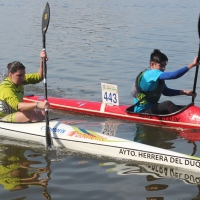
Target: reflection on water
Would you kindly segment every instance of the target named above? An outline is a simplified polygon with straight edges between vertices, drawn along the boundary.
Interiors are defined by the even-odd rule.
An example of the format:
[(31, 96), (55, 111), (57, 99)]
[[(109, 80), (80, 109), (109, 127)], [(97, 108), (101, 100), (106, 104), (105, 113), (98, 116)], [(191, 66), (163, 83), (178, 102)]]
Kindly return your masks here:
[(175, 130), (171, 130), (160, 127), (143, 125), (141, 124), (135, 124), (134, 135), (133, 140), (137, 142), (154, 146), (166, 149), (170, 149), (174, 148), (173, 145), (174, 143), (169, 141), (176, 139), (179, 133), (179, 131)]
[(110, 120), (106, 121), (101, 124), (102, 126), (102, 128), (101, 133), (106, 135), (115, 136), (116, 134), (117, 129), (118, 125), (123, 124), (121, 123), (113, 120)]
[(186, 129), (181, 131), (180, 130), (179, 137), (180, 137), (186, 140), (188, 140), (189, 145), (190, 144), (193, 144), (193, 152), (191, 154), (192, 156), (196, 154), (197, 150), (197, 145), (196, 143), (200, 141), (200, 130), (198, 129)]
[[(1, 145), (0, 148), (0, 184), (3, 186), (4, 190), (15, 191), (22, 190), (26, 189), (30, 187), (42, 187), (43, 191), (41, 195), (46, 199), (50, 199), (50, 195), (47, 191), (47, 186), (49, 179), (48, 175), (51, 173), (50, 166), (50, 161), (48, 161), (46, 166), (41, 167), (41, 162), (35, 160), (33, 159), (39, 157), (42, 155), (34, 152), (30, 152), (27, 154), (26, 149), (22, 147), (11, 146), (7, 146)], [(43, 177), (45, 173), (47, 178), (43, 178)], [(34, 164), (34, 167), (30, 166)], [(27, 155), (25, 157), (25, 152)], [(48, 160), (47, 158), (46, 156), (46, 160)]]
[(182, 138), (187, 140), (191, 142), (195, 142), (200, 141), (200, 129), (187, 129), (180, 131), (179, 136), (182, 137)]
[(145, 175), (148, 182), (151, 181), (155, 181), (159, 179), (166, 178), (168, 178), (179, 179), (183, 181), (187, 184), (192, 184), (199, 185), (200, 183), (200, 176), (199, 172), (192, 171), (181, 169), (183, 168), (177, 168), (166, 166), (152, 164), (141, 164), (137, 162), (133, 163), (117, 164), (119, 163), (113, 162), (109, 162), (105, 163), (101, 163), (100, 166), (113, 166), (105, 171), (109, 172), (114, 172), (118, 174), (119, 175), (132, 175), (136, 174), (141, 175)]
[[(106, 170), (108, 173), (114, 172), (119, 175), (139, 175), (146, 176), (146, 179), (147, 183), (150, 182), (154, 182), (155, 180), (155, 185), (154, 183), (150, 184), (144, 186), (147, 191), (154, 191), (165, 190), (170, 186), (166, 184), (157, 183), (159, 182), (159, 180), (168, 178), (169, 179), (177, 179), (181, 180), (185, 183), (188, 184), (197, 185), (198, 190), (200, 193), (200, 174), (197, 172), (189, 171), (179, 168), (175, 168), (166, 166), (156, 165), (151, 165), (149, 164), (147, 165), (135, 163), (127, 164), (119, 164), (115, 162), (108, 162), (106, 163), (101, 163), (100, 166), (104, 167), (108, 166), (113, 167)], [(164, 199), (164, 197), (148, 197), (146, 198), (150, 200), (157, 199)], [(200, 195), (199, 194), (194, 198), (196, 199), (200, 199)]]

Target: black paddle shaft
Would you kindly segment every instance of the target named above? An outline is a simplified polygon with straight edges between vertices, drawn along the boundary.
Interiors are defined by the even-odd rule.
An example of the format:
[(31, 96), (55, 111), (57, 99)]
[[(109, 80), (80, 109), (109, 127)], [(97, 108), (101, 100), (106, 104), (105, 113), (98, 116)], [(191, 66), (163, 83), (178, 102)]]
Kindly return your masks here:
[[(42, 20), (42, 34), (43, 48), (45, 51), (46, 47), (46, 31), (47, 31), (50, 19), (50, 8), (48, 2), (47, 2), (43, 13)], [(45, 109), (45, 113), (46, 127), (46, 146), (48, 149), (52, 149), (53, 147), (53, 142), (51, 136), (49, 125), (49, 122), (48, 109)], [(47, 94), (47, 83), (46, 79), (47, 75), (47, 69), (46, 60), (44, 57), (43, 62), (43, 73), (44, 83), (45, 101), (49, 100), (48, 99)]]
[[(50, 7), (48, 3), (47, 1), (46, 6), (43, 13), (42, 22), (42, 34), (43, 48), (45, 51), (46, 47), (46, 31), (47, 31), (50, 19)], [(43, 74), (44, 78), (45, 94), (45, 100), (48, 100), (47, 95), (47, 80), (46, 82), (47, 76), (47, 70), (46, 59), (43, 59)]]
[[(193, 88), (193, 93), (195, 93), (196, 89), (197, 80), (198, 74), (199, 66), (196, 66), (195, 76)], [(200, 41), (200, 14), (199, 16), (198, 25), (198, 29), (199, 39)], [(200, 59), (200, 42), (199, 45), (198, 58), (198, 62)], [(194, 103), (194, 97), (192, 97), (192, 103)]]

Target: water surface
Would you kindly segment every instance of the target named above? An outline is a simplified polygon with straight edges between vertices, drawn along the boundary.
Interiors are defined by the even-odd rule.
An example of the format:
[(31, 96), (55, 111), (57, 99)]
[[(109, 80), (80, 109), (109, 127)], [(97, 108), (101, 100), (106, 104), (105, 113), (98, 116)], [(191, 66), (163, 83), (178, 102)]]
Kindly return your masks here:
[[(168, 55), (169, 60), (166, 70), (172, 71), (191, 63), (198, 52), (199, 44), (197, 25), (200, 7), (198, 0), (188, 1), (184, 0), (164, 1), (153, 0), (149, 2), (142, 0), (131, 1), (109, 0), (81, 0), (49, 0), (51, 11), (51, 18), (46, 37), (46, 44), (49, 60), (47, 64), (48, 70), (48, 94), (54, 96), (101, 101), (101, 82), (118, 85), (120, 103), (132, 104), (133, 101), (130, 92), (135, 76), (142, 70), (148, 66), (150, 54), (156, 47)], [(199, 192), (199, 179), (198, 174), (172, 170), (170, 176), (162, 172), (163, 168), (148, 166), (143, 166), (133, 163), (129, 167), (127, 163), (122, 163), (96, 156), (83, 155), (78, 153), (68, 152), (59, 152), (48, 155), (43, 151), (43, 146), (30, 143), (23, 143), (1, 138), (0, 158), (1, 162), (0, 195), (2, 199), (22, 200), (27, 199), (54, 199), (58, 200), (75, 199), (106, 199), (169, 200), (173, 199), (184, 200), (200, 199)], [(7, 1), (2, 0), (0, 4), (0, 21), (1, 27), (0, 32), (1, 42), (0, 57), (1, 65), (0, 69), (1, 73), (6, 74), (6, 66), (8, 62), (18, 60), (25, 64), (28, 72), (34, 72), (38, 70), (39, 62), (39, 53), (42, 48), (41, 23), (41, 17), (46, 1), (14, 0)], [(102, 118), (86, 116), (54, 111), (52, 115), (57, 116), (66, 123), (105, 133), (107, 129), (116, 136), (183, 153), (200, 157), (198, 130), (176, 130), (156, 127), (140, 124)], [(195, 69), (192, 69), (184, 76), (177, 80), (167, 81), (167, 85), (172, 88), (192, 90), (194, 78)], [(191, 102), (191, 97), (179, 96), (181, 97), (162, 97), (161, 101), (169, 99), (176, 103), (187, 104)], [(25, 92), (31, 92), (36, 94), (43, 95), (43, 83), (27, 87)], [(194, 104), (200, 105), (199, 95)], [(199, 93), (199, 84), (197, 83), (197, 93)], [(166, 168), (165, 173), (171, 170)], [(122, 173), (126, 171), (126, 176)], [(153, 173), (150, 169), (154, 169)]]

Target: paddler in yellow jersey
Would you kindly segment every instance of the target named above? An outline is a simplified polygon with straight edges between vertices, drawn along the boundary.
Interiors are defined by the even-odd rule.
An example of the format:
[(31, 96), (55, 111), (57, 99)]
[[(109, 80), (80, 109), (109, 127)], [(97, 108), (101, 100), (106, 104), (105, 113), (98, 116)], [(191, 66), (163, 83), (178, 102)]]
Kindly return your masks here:
[(15, 61), (7, 65), (8, 71), (8, 77), (3, 80), (0, 84), (0, 117), (2, 121), (15, 122), (32, 122), (44, 120), (45, 116), (44, 110), (49, 108), (49, 102), (27, 103), (23, 102), (24, 92), (24, 85), (31, 84), (35, 84), (41, 82), (43, 79), (43, 59), (48, 60), (47, 55), (45, 50), (40, 51), (40, 64), (39, 69), (37, 73), (26, 74), (25, 67), (21, 62)]

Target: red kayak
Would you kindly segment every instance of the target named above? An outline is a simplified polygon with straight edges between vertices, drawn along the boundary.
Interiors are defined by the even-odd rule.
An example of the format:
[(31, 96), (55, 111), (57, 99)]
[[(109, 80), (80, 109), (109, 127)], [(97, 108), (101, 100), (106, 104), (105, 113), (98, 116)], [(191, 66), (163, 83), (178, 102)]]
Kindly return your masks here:
[[(180, 129), (194, 128), (192, 129), (200, 128), (200, 107), (195, 106), (192, 102), (186, 106), (181, 106), (179, 111), (172, 114), (162, 115), (154, 115), (139, 113), (133, 113), (133, 106), (128, 105), (124, 105), (114, 106), (100, 102), (81, 100), (63, 98), (53, 97), (48, 97), (48, 101), (50, 104), (52, 109), (57, 109), (74, 112), (81, 113), (88, 115), (92, 115), (110, 118), (115, 118), (117, 119), (130, 121), (139, 122), (147, 124), (158, 125), (171, 127), (182, 128)], [(44, 101), (44, 97), (32, 95), (23, 97), (24, 102), (33, 102)]]

